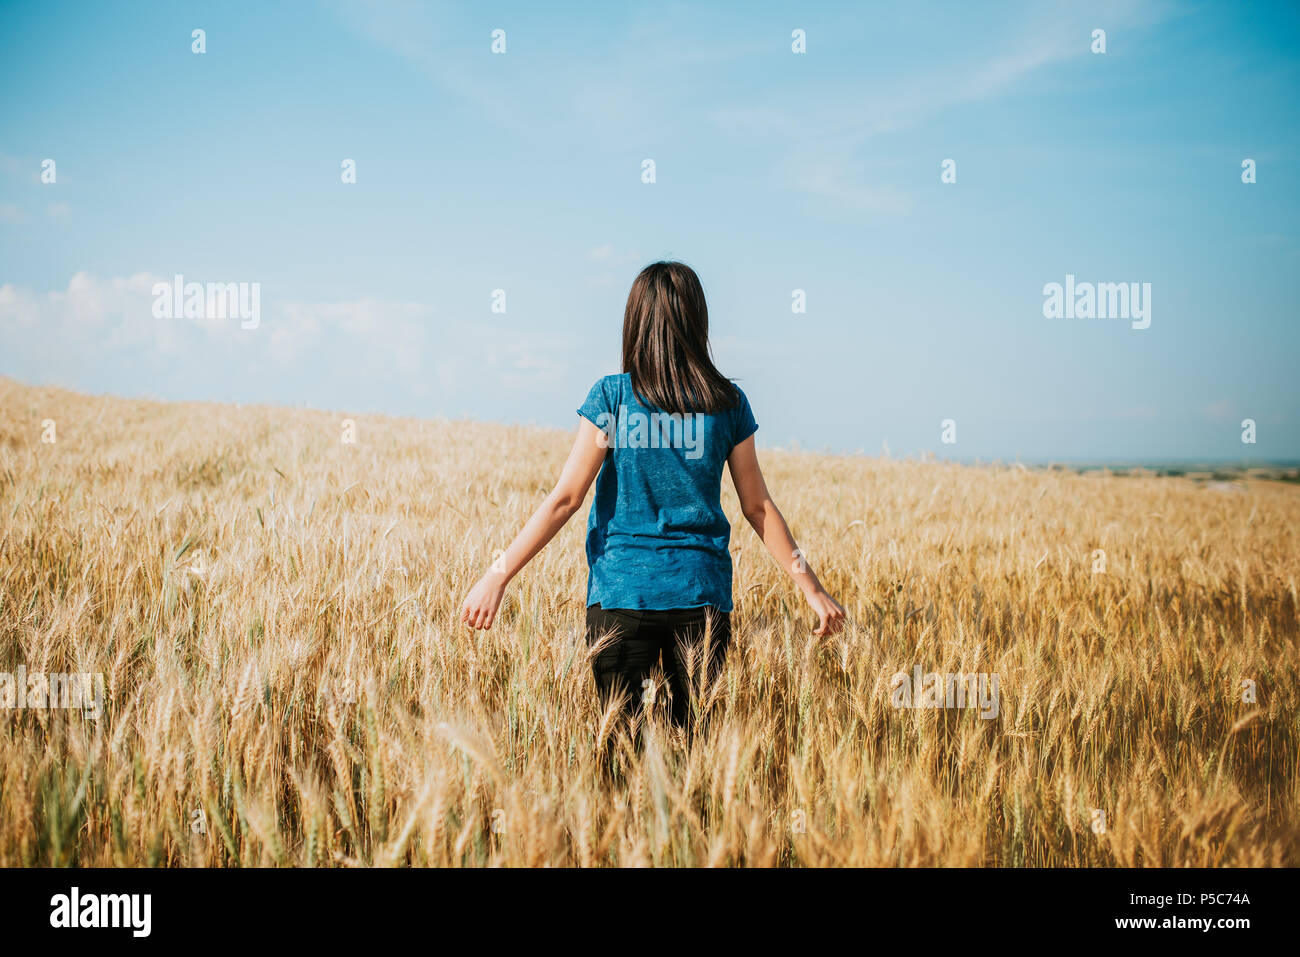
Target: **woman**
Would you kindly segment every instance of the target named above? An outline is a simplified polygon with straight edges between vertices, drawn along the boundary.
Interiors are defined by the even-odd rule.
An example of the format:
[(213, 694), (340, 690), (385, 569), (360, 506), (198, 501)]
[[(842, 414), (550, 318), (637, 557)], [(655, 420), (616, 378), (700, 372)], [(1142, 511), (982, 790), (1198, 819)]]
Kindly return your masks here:
[(657, 262), (645, 268), (634, 281), (625, 310), (622, 346), (623, 373), (598, 380), (579, 409), (579, 432), (556, 486), (506, 550), (475, 585), (463, 604), (461, 619), (477, 630), (491, 627), (507, 584), (579, 509), (594, 478), (597, 484), (588, 524), (587, 642), (598, 648), (592, 664), (600, 698), (658, 700), (655, 670), (661, 667), (673, 722), (687, 725), (691, 701), (684, 653), (700, 652), (710, 681), (717, 674), (729, 643), (732, 571), (728, 546), (730, 527), (720, 504), (722, 465), (728, 465), (744, 515), (782, 569), (795, 580), (818, 619), (817, 635), (833, 634), (841, 628), (845, 611), (826, 591), (799, 551), (764, 482), (752, 438), (757, 426), (745, 394), (715, 368), (709, 353), (707, 304), (698, 278), (692, 269), (678, 262)]

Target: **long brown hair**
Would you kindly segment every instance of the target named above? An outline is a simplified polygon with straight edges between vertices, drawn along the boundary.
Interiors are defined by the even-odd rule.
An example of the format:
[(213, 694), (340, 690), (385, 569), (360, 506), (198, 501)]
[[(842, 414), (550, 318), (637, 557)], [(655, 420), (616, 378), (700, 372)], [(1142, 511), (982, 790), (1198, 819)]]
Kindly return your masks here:
[(646, 404), (670, 413), (717, 412), (733, 407), (739, 399), (735, 386), (715, 368), (709, 349), (707, 304), (697, 273), (681, 262), (659, 261), (644, 268), (634, 280), (626, 304), (622, 338), (622, 368), (630, 375), (635, 395)]

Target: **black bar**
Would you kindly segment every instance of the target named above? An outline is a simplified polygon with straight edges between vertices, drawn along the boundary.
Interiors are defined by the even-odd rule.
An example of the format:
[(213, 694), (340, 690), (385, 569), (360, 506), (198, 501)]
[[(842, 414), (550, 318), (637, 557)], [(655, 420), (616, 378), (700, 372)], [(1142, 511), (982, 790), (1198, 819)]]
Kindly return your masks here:
[[(515, 935), (549, 949), (573, 935), (587, 945), (636, 937), (681, 941), (700, 925), (709, 939), (768, 941), (772, 933), (834, 934), (872, 946), (892, 932), (918, 943), (989, 944), (1023, 934), (1042, 944), (1129, 940), (1144, 944), (1198, 940), (1229, 948), (1295, 933), (1296, 870), (1078, 870), (975, 869), (719, 871), (695, 870), (214, 870), (0, 869), (0, 914), (6, 946), (34, 937), (94, 944), (111, 940), (127, 945), (225, 940), (270, 945), (419, 942), (450, 944), (468, 932), (474, 942), (494, 946)], [(70, 900), (73, 886), (84, 909), (92, 895), (149, 894), (149, 936), (136, 937), (129, 916), (143, 917), (143, 901), (114, 927), (52, 927), (59, 894)], [(1155, 921), (1151, 926), (1119, 926), (1134, 919)], [(1211, 920), (1209, 930), (1185, 922)]]

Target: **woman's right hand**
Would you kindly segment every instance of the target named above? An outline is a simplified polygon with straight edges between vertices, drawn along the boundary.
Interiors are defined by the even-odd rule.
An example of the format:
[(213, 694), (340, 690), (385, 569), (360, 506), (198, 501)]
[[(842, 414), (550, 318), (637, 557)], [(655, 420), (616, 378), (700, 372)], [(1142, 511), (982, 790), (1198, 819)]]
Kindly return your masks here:
[(473, 587), (463, 603), (460, 617), (460, 621), (477, 630), (489, 629), (494, 621), (503, 597), (507, 581), (506, 575), (495, 569), (490, 569)]

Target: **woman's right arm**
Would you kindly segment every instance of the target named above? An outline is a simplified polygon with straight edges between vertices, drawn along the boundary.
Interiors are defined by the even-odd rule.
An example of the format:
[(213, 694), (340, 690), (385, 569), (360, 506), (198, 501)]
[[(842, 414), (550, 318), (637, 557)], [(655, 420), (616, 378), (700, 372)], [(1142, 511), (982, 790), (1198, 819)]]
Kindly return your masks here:
[(780, 567), (795, 580), (820, 622), (814, 633), (820, 636), (835, 634), (842, 626), (846, 612), (825, 590), (803, 554), (799, 550), (782, 515), (770, 496), (758, 462), (753, 435), (734, 447), (728, 458), (728, 465), (744, 515)]

